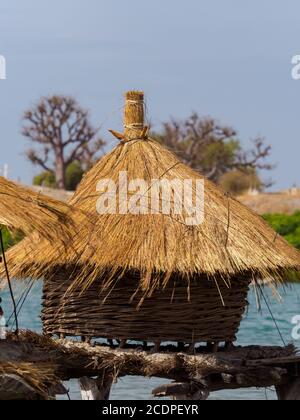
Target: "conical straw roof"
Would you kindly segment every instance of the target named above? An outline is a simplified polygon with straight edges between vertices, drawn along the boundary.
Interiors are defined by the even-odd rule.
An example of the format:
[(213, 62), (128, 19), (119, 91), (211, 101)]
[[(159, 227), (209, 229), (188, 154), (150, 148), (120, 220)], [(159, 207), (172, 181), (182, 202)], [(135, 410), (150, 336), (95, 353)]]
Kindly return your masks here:
[(73, 224), (71, 207), (67, 204), (35, 192), (27, 188), (23, 187), (0, 176), (0, 224), (12, 228), (20, 230), (27, 234), (35, 230), (36, 233), (49, 240), (55, 240), (63, 239), (66, 234), (70, 234), (69, 230), (71, 225)]
[[(25, 234), (30, 235), (20, 243), (25, 244), (27, 241), (31, 246), (33, 252), (28, 255), (30, 249), (22, 245), (23, 257), (28, 258), (31, 264), (38, 253), (39, 244), (43, 243), (45, 247), (58, 247), (66, 252), (67, 247), (71, 245), (71, 238), (74, 239), (74, 231), (80, 230), (87, 222), (85, 216), (71, 206), (67, 204), (31, 190), (4, 178), (0, 176), (0, 227), (5, 226), (11, 229), (21, 231)], [(75, 226), (80, 220), (80, 227)], [(0, 272), (4, 268), (0, 265)]]
[[(90, 215), (93, 224), (92, 228), (75, 234), (72, 247), (64, 254), (60, 247), (50, 247), (45, 243), (41, 243), (33, 265), (26, 259), (24, 250), (30, 245), (28, 240), (16, 247), (9, 253), (14, 275), (36, 275), (46, 268), (65, 267), (77, 267), (81, 273), (76, 278), (85, 288), (97, 278), (105, 273), (108, 282), (128, 269), (141, 272), (142, 285), (147, 289), (151, 289), (156, 282), (153, 278), (153, 273), (163, 274), (165, 285), (172, 273), (179, 274), (187, 278), (197, 275), (203, 275), (216, 279), (233, 279), (240, 276), (252, 276), (256, 278), (277, 277), (290, 270), (300, 270), (300, 253), (274, 232), (262, 218), (236, 200), (229, 196), (211, 182), (184, 164), (172, 153), (159, 143), (148, 137), (147, 127), (144, 127), (144, 108), (142, 92), (129, 92), (126, 96), (125, 119), (125, 134), (112, 132), (121, 141), (115, 149), (100, 160), (84, 178), (70, 204)], [(173, 204), (176, 198), (176, 193), (172, 195), (169, 211), (162, 210), (165, 200), (161, 192), (155, 210), (149, 196), (149, 192), (161, 179), (167, 182), (192, 180), (192, 196), (194, 201), (199, 195), (196, 185), (204, 184), (204, 204), (199, 203), (198, 212), (202, 212), (203, 219), (201, 223), (192, 225), (188, 222), (191, 210), (186, 206), (180, 214)], [(127, 181), (144, 180), (146, 187), (139, 192), (139, 208), (142, 214), (124, 213), (124, 201), (134, 208), (136, 199), (131, 191), (125, 200), (124, 180), (119, 177), (126, 172)], [(99, 214), (99, 181), (108, 180), (115, 186), (118, 200), (115, 211), (112, 211), (114, 205), (107, 194), (109, 204), (107, 214)]]
[[(32, 363), (17, 361), (19, 362), (0, 362), (0, 375), (7, 378), (7, 380), (1, 390), (1, 399), (14, 400), (20, 399), (25, 400), (37, 399), (36, 395), (45, 400), (49, 399), (49, 386), (54, 386), (60, 384), (60, 379), (55, 375), (56, 367), (54, 363), (45, 363), (41, 362), (37, 363), (36, 362)], [(23, 385), (15, 386), (19, 382), (23, 383)]]

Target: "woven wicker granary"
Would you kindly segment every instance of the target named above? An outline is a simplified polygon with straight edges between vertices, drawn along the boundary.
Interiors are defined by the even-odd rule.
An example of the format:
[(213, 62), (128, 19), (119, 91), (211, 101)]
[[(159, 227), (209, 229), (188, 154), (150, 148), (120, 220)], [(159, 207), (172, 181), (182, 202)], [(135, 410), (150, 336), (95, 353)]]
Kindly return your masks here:
[(69, 335), (91, 337), (102, 337), (110, 339), (152, 341), (178, 341), (187, 343), (206, 342), (234, 342), (247, 303), (248, 283), (246, 279), (241, 281), (237, 280), (231, 288), (221, 285), (220, 290), (226, 305), (222, 304), (219, 292), (215, 285), (207, 280), (195, 279), (191, 288), (192, 300), (188, 301), (185, 282), (177, 280), (177, 288), (173, 297), (173, 290), (174, 278), (165, 290), (156, 290), (151, 297), (146, 299), (138, 311), (137, 306), (142, 295), (137, 293), (132, 301), (132, 297), (136, 292), (139, 276), (135, 276), (131, 273), (126, 280), (126, 288), (122, 285), (116, 286), (105, 301), (100, 301), (98, 296), (101, 282), (97, 281), (82, 295), (79, 290), (72, 292), (71, 297), (67, 290), (70, 285), (70, 280), (65, 281), (65, 274), (53, 276), (45, 281), (43, 298), (44, 302), (43, 317), (44, 333), (51, 335)]
[[(150, 137), (144, 123), (144, 96), (142, 92), (129, 92), (126, 96), (124, 133), (111, 132), (120, 140), (120, 144), (111, 152), (102, 158), (83, 179), (70, 203), (75, 208), (83, 214), (88, 215), (89, 223), (83, 223), (79, 218), (71, 244), (67, 247), (50, 245), (45, 241), (37, 242), (30, 236), (8, 253), (8, 259), (13, 277), (44, 277), (43, 320), (45, 333), (126, 340), (151, 341), (174, 341), (190, 343), (205, 342), (234, 342), (247, 302), (249, 282), (263, 278), (270, 278), (270, 284), (277, 284), (287, 270), (299, 270), (300, 262), (299, 253), (269, 227), (262, 218), (222, 191), (208, 180), (179, 161), (177, 157)], [(204, 217), (202, 223), (190, 226), (187, 222), (187, 213), (178, 214), (171, 206), (169, 213), (162, 210), (163, 198), (159, 196), (159, 211), (153, 212), (149, 211), (148, 203), (143, 202), (146, 210), (136, 214), (124, 211), (124, 195), (118, 194), (119, 199), (114, 212), (97, 213), (100, 193), (97, 189), (101, 180), (112, 180), (118, 193), (123, 190), (119, 175), (125, 172), (129, 181), (140, 179), (153, 186), (153, 180), (202, 180), (204, 184)], [(144, 189), (141, 198), (147, 193), (149, 189)]]

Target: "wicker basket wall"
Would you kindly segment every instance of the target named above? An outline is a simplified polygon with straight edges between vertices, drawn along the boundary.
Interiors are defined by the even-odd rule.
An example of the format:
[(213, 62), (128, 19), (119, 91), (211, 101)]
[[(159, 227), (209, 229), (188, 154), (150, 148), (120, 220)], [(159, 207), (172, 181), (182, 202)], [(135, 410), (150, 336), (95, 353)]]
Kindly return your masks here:
[(136, 296), (134, 302), (130, 302), (137, 285), (137, 280), (123, 279), (110, 295), (108, 299), (103, 304), (103, 296), (99, 296), (100, 283), (95, 283), (83, 294), (74, 291), (66, 297), (65, 293), (69, 285), (62, 274), (45, 280), (44, 287), (42, 319), (45, 333), (51, 335), (58, 334), (116, 339), (125, 339), (139, 341), (179, 341), (187, 343), (208, 342), (232, 342), (236, 340), (236, 334), (239, 328), (247, 303), (247, 297), (250, 280), (234, 281), (231, 288), (227, 288), (221, 281), (220, 288), (226, 306), (223, 306), (215, 282), (209, 282), (201, 279), (197, 284), (191, 287), (191, 302), (188, 302), (186, 284), (176, 285), (175, 293), (172, 302), (173, 287), (155, 292), (152, 297), (146, 299), (139, 311), (136, 306), (141, 296)]

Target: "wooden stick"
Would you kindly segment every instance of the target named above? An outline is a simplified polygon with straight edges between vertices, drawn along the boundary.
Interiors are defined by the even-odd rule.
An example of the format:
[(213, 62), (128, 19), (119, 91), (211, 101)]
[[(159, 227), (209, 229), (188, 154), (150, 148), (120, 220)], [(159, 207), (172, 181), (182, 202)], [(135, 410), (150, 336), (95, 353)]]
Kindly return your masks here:
[(124, 134), (116, 131), (114, 130), (109, 130), (110, 133), (119, 140), (122, 141), (124, 140)]
[(213, 343), (212, 351), (213, 353), (217, 353), (218, 351), (219, 344), (220, 343), (217, 342)]

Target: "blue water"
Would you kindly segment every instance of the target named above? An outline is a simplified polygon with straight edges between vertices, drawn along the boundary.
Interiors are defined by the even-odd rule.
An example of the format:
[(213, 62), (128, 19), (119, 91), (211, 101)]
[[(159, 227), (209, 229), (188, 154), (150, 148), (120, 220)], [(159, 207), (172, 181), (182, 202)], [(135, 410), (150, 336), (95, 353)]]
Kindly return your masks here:
[[(254, 292), (250, 292), (249, 299), (250, 305), (242, 323), (238, 337), (238, 344), (245, 345), (282, 345), (282, 341), (276, 328), (266, 304), (262, 301), (262, 312), (258, 313)], [(293, 341), (292, 336), (292, 331), (294, 327), (291, 321), (295, 315), (300, 315), (300, 285), (293, 285), (283, 289), (278, 289), (282, 299), (281, 302), (276, 298), (266, 288), (265, 293), (273, 314), (277, 322), (285, 343), (289, 343), (293, 342), (300, 350), (300, 341)], [(167, 383), (167, 381), (155, 378), (148, 379), (133, 377), (127, 377), (122, 379), (113, 387), (111, 399), (133, 400), (150, 399), (152, 389), (161, 384)], [(41, 331), (41, 322), (40, 318), (41, 306), (41, 283), (38, 281), (32, 290), (19, 316), (20, 327), (26, 329), (31, 329), (37, 331)], [(265, 390), (247, 389), (249, 390), (224, 391), (212, 394), (210, 399), (227, 400), (254, 400), (277, 399), (274, 390)], [(1, 293), (3, 300), (2, 305), (6, 315), (11, 313), (12, 309), (8, 292)], [(80, 399), (79, 389), (76, 381), (72, 381), (66, 386), (70, 387), (71, 399)], [(25, 287), (25, 283), (15, 283), (14, 288), (17, 298), (21, 295)]]

